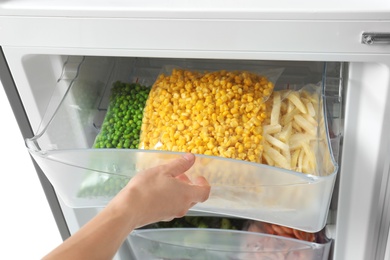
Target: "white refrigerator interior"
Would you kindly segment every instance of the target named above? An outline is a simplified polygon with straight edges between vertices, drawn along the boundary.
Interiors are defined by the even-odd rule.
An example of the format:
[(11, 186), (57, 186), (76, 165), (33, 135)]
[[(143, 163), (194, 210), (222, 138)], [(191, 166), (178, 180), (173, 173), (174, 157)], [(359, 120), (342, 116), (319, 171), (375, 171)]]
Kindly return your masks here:
[[(191, 68), (221, 66), (285, 68), (277, 84), (282, 85), (291, 82), (322, 83), (322, 93), (328, 103), (329, 123), (335, 134), (331, 139), (340, 145), (333, 146), (337, 173), (319, 178), (302, 177), (311, 188), (323, 180), (323, 200), (318, 189), (313, 190), (314, 198), (319, 201), (318, 208), (299, 205), (304, 210), (276, 215), (272, 212), (262, 211), (261, 220), (306, 230), (325, 228), (326, 234), (333, 242), (327, 259), (341, 260), (346, 259), (384, 259), (389, 256), (390, 196), (390, 122), (390, 4), (383, 0), (369, 1), (326, 1), (319, 3), (303, 0), (294, 2), (224, 1), (173, 1), (169, 4), (151, 0), (146, 3), (137, 1), (118, 1), (109, 4), (104, 1), (95, 1), (92, 7), (86, 0), (72, 1), (35, 1), (19, 0), (0, 3), (0, 46), (4, 65), (0, 75), (11, 102), (20, 104), (13, 111), (31, 127), (31, 132), (23, 135), (33, 157), (54, 188), (56, 209), (60, 216), (55, 216), (64, 239), (75, 232), (101, 209), (109, 199), (84, 200), (75, 198), (76, 183), (82, 183), (82, 170), (89, 167), (83, 156), (92, 160), (98, 156), (91, 148), (99, 129), (96, 122), (105, 115), (106, 110), (99, 110), (106, 100), (113, 81), (143, 79), (146, 84), (152, 84), (163, 66), (170, 64)], [(153, 153), (107, 151), (106, 158), (118, 161), (119, 167), (122, 156), (130, 155), (136, 166), (137, 159), (153, 157)], [(127, 259), (133, 254), (129, 239), (121, 248), (116, 259)], [(226, 168), (233, 165), (231, 161), (214, 159)], [(300, 222), (293, 219), (301, 213), (308, 218)], [(202, 210), (209, 214), (217, 214), (206, 206)], [(58, 122), (64, 122), (70, 127), (63, 130)], [(234, 215), (229, 208), (221, 213)], [(294, 181), (295, 174), (285, 174)], [(116, 170), (106, 165), (107, 172)]]

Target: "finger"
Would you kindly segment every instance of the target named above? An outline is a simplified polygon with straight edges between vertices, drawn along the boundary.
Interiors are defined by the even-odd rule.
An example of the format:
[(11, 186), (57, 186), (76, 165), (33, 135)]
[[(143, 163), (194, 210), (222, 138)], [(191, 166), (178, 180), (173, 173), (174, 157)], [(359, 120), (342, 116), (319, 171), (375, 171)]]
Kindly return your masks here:
[(163, 222), (169, 222), (173, 220), (174, 218), (175, 217), (170, 217), (172, 218), (169, 218), (161, 220)]
[(192, 202), (191, 204), (190, 202), (189, 210), (198, 203), (196, 202)]
[(201, 177), (197, 179), (198, 184), (199, 182), (203, 184), (201, 185), (194, 185), (190, 186), (191, 189), (192, 201), (196, 203), (198, 202), (202, 202), (206, 201), (209, 197), (211, 189), (206, 180), (202, 177)]
[(172, 176), (173, 177), (175, 177), (185, 172), (191, 168), (195, 162), (195, 157), (193, 154), (187, 153), (181, 157), (174, 160), (162, 166), (164, 170), (164, 172)]
[(195, 178), (193, 182), (194, 182), (195, 185), (204, 186), (210, 186), (210, 185), (206, 179), (203, 176), (199, 176)]
[(191, 183), (191, 181), (186, 174), (183, 174), (185, 173), (179, 175), (175, 178), (186, 183)]

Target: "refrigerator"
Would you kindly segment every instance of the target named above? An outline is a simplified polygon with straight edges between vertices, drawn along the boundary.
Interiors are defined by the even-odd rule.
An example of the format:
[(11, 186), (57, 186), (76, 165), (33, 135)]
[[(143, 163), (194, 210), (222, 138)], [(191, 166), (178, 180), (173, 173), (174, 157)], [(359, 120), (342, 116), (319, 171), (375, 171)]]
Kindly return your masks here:
[[(314, 2), (305, 0), (272, 2), (256, 1), (141, 1), (38, 1), (17, 0), (0, 2), (0, 78), (26, 143), (25, 153), (30, 153), (62, 238), (66, 239), (97, 214), (129, 179), (141, 170), (177, 157), (183, 152), (173, 149), (163, 150), (121, 146), (117, 149), (95, 149), (110, 111), (112, 87), (116, 84), (151, 86), (168, 72), (179, 71), (206, 71), (222, 73), (229, 71), (244, 71), (267, 76), (274, 89), (286, 93), (307, 90), (318, 97), (316, 110), (322, 117), (316, 122), (326, 130), (314, 133), (318, 142), (305, 153), (314, 153), (316, 162), (323, 166), (311, 174), (303, 174), (293, 169), (280, 169), (280, 160), (272, 161), (275, 165), (231, 159), (207, 153), (194, 145), (197, 161), (192, 173), (206, 176), (211, 182), (211, 193), (209, 201), (195, 206), (186, 217), (218, 217), (258, 221), (326, 237), (322, 242), (310, 242), (244, 230), (187, 229), (182, 227), (165, 229), (148, 228), (136, 230), (120, 248), (114, 259), (245, 259), (268, 259), (267, 250), (276, 259), (389, 259), (390, 195), (389, 181), (390, 165), (390, 40), (390, 5), (386, 0), (362, 1), (330, 1)], [(231, 125), (244, 127), (239, 132), (227, 134), (229, 144), (242, 137), (245, 127), (230, 120)], [(191, 244), (185, 234), (198, 241)], [(248, 159), (252, 152), (248, 150), (243, 156)], [(196, 97), (190, 96), (186, 103), (191, 103)], [(290, 249), (279, 249), (281, 243)], [(204, 127), (210, 123), (200, 120)], [(249, 146), (259, 140), (251, 139)], [(254, 246), (246, 240), (257, 241)], [(244, 120), (243, 114), (236, 119)]]

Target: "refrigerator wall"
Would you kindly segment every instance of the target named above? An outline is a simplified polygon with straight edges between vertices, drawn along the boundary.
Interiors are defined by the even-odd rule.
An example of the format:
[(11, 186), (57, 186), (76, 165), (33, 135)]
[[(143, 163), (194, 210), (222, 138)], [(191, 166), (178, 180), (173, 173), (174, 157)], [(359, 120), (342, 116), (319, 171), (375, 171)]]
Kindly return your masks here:
[[(33, 8), (23, 1), (11, 2), (0, 5), (0, 24), (8, 24), (1, 27), (2, 38), (0, 42), (11, 78), (9, 87), (3, 86), (15, 95), (10, 97), (11, 102), (18, 102), (25, 112), (24, 123), (30, 125), (32, 130), (24, 134), (26, 138), (39, 131), (52, 117), (45, 112), (55, 110), (77, 73), (77, 59), (90, 56), (103, 63), (108, 60), (103, 57), (117, 57), (211, 59), (228, 59), (297, 62), (343, 62), (346, 66), (342, 79), (344, 88), (340, 89), (343, 100), (342, 144), (340, 168), (328, 217), (327, 231), (329, 236), (334, 239), (332, 258), (337, 259), (383, 259), (387, 245), (381, 242), (388, 236), (390, 219), (388, 182), (389, 170), (389, 122), (385, 119), (390, 117), (390, 79), (389, 44), (361, 44), (362, 32), (388, 32), (390, 16), (382, 1), (375, 1), (371, 4), (342, 5), (340, 13), (329, 7), (328, 12), (310, 13), (310, 3), (300, 3), (298, 10), (281, 14), (281, 10), (269, 3), (267, 12), (252, 2), (236, 10), (231, 2), (222, 6), (208, 6), (210, 12), (190, 11), (191, 4), (187, 2), (167, 12), (167, 7), (154, 3), (155, 10), (130, 5), (121, 10), (114, 4), (108, 7), (101, 3), (89, 8), (81, 1), (62, 6), (43, 1)], [(73, 233), (98, 212), (100, 208), (70, 208), (59, 198), (57, 204), (69, 231), (64, 233), (64, 237)], [(76, 67), (64, 66), (70, 56)], [(376, 12), (355, 12), (363, 7)], [(80, 143), (89, 142), (85, 136), (80, 136)], [(253, 12), (249, 12), (249, 5), (254, 5)], [(206, 40), (199, 41), (199, 34)], [(90, 72), (98, 77), (103, 74)], [(3, 69), (2, 80), (6, 77)], [(17, 30), (24, 34), (15, 34)], [(48, 17), (49, 13), (55, 17)]]

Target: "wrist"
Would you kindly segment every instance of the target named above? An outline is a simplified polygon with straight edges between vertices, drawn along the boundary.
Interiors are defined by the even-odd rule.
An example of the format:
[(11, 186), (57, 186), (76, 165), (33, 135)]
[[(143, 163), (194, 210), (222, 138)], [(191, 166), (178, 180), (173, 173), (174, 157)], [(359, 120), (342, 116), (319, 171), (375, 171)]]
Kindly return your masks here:
[(135, 193), (134, 189), (126, 186), (108, 205), (107, 207), (111, 213), (113, 218), (124, 226), (122, 227), (129, 232), (138, 227), (139, 227), (139, 222), (140, 217)]

